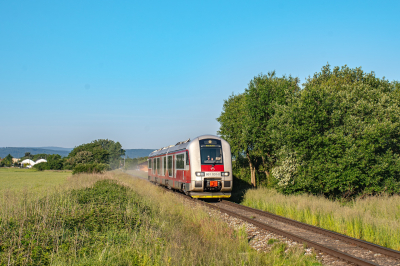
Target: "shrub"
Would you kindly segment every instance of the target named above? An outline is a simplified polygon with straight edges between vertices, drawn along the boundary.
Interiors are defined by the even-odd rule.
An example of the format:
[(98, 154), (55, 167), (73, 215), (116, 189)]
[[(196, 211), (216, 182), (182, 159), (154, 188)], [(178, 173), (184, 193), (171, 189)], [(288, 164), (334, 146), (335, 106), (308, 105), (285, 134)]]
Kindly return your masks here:
[(77, 164), (73, 169), (73, 174), (82, 173), (101, 173), (105, 171), (110, 170), (110, 166), (106, 164), (102, 163), (88, 163), (84, 164), (80, 163), (81, 164)]

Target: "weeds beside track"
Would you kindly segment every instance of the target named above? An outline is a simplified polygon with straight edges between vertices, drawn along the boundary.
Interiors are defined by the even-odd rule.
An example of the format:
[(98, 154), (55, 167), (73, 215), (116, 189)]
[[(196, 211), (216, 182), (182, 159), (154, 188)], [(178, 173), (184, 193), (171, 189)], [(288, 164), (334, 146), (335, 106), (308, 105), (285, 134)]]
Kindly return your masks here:
[(327, 198), (308, 195), (283, 195), (272, 189), (262, 188), (248, 190), (245, 195), (242, 204), (249, 207), (269, 212), (312, 225), (377, 244), (385, 247), (400, 251), (400, 196), (381, 196), (369, 197), (362, 199), (357, 199), (351, 202), (343, 203), (326, 199)]

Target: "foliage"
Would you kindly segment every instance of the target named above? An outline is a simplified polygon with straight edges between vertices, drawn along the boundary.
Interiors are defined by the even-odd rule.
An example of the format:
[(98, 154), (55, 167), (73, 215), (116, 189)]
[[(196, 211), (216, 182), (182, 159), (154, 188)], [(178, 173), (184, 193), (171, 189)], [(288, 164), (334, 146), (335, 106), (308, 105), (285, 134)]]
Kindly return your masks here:
[[(36, 164), (33, 167), (38, 170), (40, 171), (47, 170), (62, 170), (63, 168), (63, 160), (59, 154), (54, 154), (52, 155), (47, 155), (47, 162), (44, 162)], [(35, 158), (38, 160), (40, 157)]]
[(374, 73), (364, 73), (361, 68), (337, 67), (331, 69), (328, 63), (320, 72), (308, 78), (303, 89), (299, 90), (297, 78), (287, 77), (277, 78), (274, 72), (258, 76), (251, 80), (244, 93), (230, 96), (224, 103), (223, 110), (218, 120), (221, 125), (218, 133), (230, 143), (234, 160), (233, 170), (237, 177), (246, 179), (249, 174), (252, 185), (263, 184), (271, 187), (275, 186), (281, 191), (287, 193), (304, 193), (323, 194), (329, 197), (339, 197), (350, 198), (360, 194), (393, 193), (400, 193), (400, 83), (377, 78)]
[[(105, 139), (101, 139), (90, 142), (92, 143), (83, 144), (73, 149), (64, 163), (64, 167), (67, 169), (73, 169), (79, 164), (106, 164), (110, 165), (110, 168), (113, 169), (118, 168), (120, 165), (121, 158), (125, 153), (120, 143), (111, 140)], [(81, 165), (77, 169), (83, 169)], [(89, 166), (87, 169), (91, 169)], [(104, 169), (100, 170), (103, 171)]]
[(308, 79), (302, 92), (289, 106), (281, 105), (277, 107), (276, 114), (269, 124), (272, 139), (280, 149), (276, 151), (278, 162), (273, 171), (275, 178), (279, 179), (279, 186), (280, 190), (287, 193), (300, 192), (307, 192), (337, 197), (351, 197), (361, 193), (372, 194), (384, 192), (391, 193), (400, 193), (400, 98), (395, 96), (394, 84), (384, 79), (377, 79), (373, 73), (364, 73), (361, 68), (351, 69), (345, 66), (341, 68), (335, 67), (332, 71), (328, 65), (323, 68), (321, 72)]
[(4, 167), (11, 167), (13, 164), (12, 159), (14, 158), (9, 154), (0, 162), (0, 166), (2, 167), (6, 166)]
[(229, 96), (228, 100), (224, 101), (223, 110), (220, 116), (216, 119), (221, 125), (218, 134), (220, 135), (230, 143), (234, 158), (246, 157), (250, 168), (251, 176), (251, 182), (255, 187), (256, 183), (256, 171), (262, 171), (266, 176), (270, 183), (271, 181), (270, 171), (274, 161), (274, 144), (270, 137), (270, 130), (268, 127), (269, 120), (274, 116), (276, 104), (283, 105), (288, 103), (299, 90), (298, 83), (298, 79), (290, 76), (276, 77), (275, 72), (271, 72), (266, 75), (258, 75), (251, 80), (247, 88), (243, 94)]
[(101, 173), (107, 170), (110, 170), (110, 166), (107, 164), (102, 163), (98, 163), (94, 162), (95, 163), (79, 163), (74, 166), (72, 174), (85, 173)]

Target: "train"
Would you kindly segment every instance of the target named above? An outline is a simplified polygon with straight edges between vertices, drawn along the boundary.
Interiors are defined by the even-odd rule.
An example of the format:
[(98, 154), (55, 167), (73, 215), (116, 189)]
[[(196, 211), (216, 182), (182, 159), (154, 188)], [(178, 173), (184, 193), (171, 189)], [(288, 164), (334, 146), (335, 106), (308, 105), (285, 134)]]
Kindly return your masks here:
[(148, 160), (148, 181), (170, 188), (169, 189), (178, 190), (194, 198), (214, 198), (221, 199), (230, 197), (233, 185), (231, 152), (229, 143), (220, 137), (212, 135), (203, 135), (191, 140), (189, 139), (176, 144), (161, 148), (150, 153)]

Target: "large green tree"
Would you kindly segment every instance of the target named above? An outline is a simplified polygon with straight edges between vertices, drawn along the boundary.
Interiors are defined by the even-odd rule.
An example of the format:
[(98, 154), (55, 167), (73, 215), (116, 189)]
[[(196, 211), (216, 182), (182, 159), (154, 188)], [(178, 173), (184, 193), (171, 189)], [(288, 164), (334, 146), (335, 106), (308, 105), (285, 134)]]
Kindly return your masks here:
[(116, 168), (119, 166), (119, 162), (121, 158), (125, 153), (120, 143), (111, 140), (105, 139), (100, 139), (90, 142), (92, 143), (83, 144), (74, 148), (69, 154), (65, 164), (67, 168), (74, 168), (77, 164), (94, 163), (107, 164), (111, 166), (111, 168)]
[(374, 73), (364, 73), (361, 68), (335, 67), (332, 71), (328, 64), (321, 71), (308, 79), (302, 92), (289, 106), (281, 105), (276, 109), (276, 113), (269, 125), (272, 140), (280, 148), (276, 150), (278, 162), (272, 172), (281, 190), (289, 193), (298, 192), (307, 192), (338, 197), (350, 197), (361, 193), (400, 192), (400, 102), (396, 83), (374, 77)]
[[(250, 158), (257, 160), (261, 160), (261, 162), (255, 162), (262, 166), (260, 170), (264, 171), (268, 181), (271, 177), (270, 172), (275, 160), (274, 153), (276, 146), (271, 136), (270, 127), (268, 127), (271, 119), (275, 113), (276, 105), (287, 105), (299, 91), (298, 79), (290, 76), (277, 77), (275, 72), (270, 72), (266, 75), (260, 75), (253, 78), (245, 91), (246, 113), (245, 126), (247, 134), (247, 142)], [(253, 182), (255, 182), (255, 175)]]
[(247, 88), (243, 94), (235, 95), (230, 96), (224, 103), (222, 113), (217, 119), (221, 126), (218, 133), (230, 143), (233, 155), (238, 158), (243, 155), (247, 158), (250, 171), (252, 185), (256, 187), (256, 173), (259, 169), (264, 172), (269, 180), (270, 176), (270, 170), (274, 161), (274, 144), (271, 139), (268, 124), (275, 112), (276, 105), (283, 105), (289, 102), (299, 90), (297, 78), (287, 77), (276, 77), (275, 72), (271, 72), (266, 75), (258, 75), (251, 80)]

